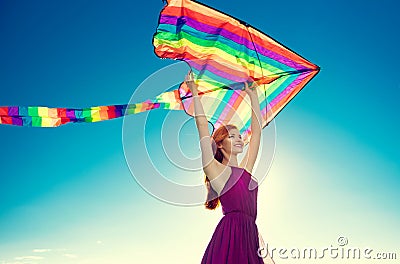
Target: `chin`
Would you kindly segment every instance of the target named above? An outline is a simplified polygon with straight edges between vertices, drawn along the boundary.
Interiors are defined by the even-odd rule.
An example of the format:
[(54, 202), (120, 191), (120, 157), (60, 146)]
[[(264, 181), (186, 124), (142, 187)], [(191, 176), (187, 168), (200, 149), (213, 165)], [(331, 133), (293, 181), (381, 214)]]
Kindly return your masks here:
[(239, 150), (233, 152), (236, 154), (243, 153), (243, 149)]

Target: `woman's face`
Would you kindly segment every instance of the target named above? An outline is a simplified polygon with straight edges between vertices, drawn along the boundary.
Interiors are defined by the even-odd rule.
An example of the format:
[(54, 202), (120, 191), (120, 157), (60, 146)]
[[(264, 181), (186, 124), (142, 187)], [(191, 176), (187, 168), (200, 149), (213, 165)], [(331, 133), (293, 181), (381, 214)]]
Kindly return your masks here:
[(229, 135), (224, 139), (219, 147), (229, 154), (233, 154), (242, 153), (243, 151), (244, 143), (238, 129), (233, 128), (229, 130)]

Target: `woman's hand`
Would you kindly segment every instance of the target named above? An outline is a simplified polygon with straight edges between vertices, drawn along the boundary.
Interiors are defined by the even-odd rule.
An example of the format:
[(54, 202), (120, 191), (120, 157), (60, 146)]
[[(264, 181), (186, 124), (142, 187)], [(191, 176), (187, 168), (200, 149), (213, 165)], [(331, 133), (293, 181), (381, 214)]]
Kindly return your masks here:
[(198, 86), (194, 81), (194, 79), (193, 72), (189, 71), (191, 72), (187, 74), (185, 78), (185, 82), (188, 87), (192, 93), (192, 95), (197, 96), (198, 94)]
[(248, 81), (244, 83), (244, 89), (243, 89), (250, 97), (252, 96), (256, 96), (257, 98), (257, 92), (256, 87), (257, 89), (257, 84), (254, 82), (253, 81), (249, 87)]

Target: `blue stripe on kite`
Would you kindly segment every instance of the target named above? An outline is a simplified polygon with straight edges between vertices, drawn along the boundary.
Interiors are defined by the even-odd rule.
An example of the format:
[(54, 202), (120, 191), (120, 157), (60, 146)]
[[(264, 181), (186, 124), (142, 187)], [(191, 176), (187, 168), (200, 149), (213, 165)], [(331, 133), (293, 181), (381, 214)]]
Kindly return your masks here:
[[(300, 74), (294, 74), (290, 75), (287, 75), (280, 78), (286, 78), (279, 86), (275, 88), (271, 94), (267, 97), (267, 100), (271, 102), (271, 101), (275, 98), (287, 88)], [(279, 79), (272, 83), (272, 85), (276, 84)]]

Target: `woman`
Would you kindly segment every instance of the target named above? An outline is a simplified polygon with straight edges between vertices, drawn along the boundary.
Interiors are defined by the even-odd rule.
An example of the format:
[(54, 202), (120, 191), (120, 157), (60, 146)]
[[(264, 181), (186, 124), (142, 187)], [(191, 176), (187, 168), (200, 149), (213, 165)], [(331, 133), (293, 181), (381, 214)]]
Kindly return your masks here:
[[(208, 189), (208, 196), (205, 205), (207, 209), (215, 209), (220, 201), (224, 215), (218, 224), (206, 249), (201, 262), (203, 264), (255, 264), (264, 263), (264, 259), (259, 256), (259, 244), (258, 230), (255, 223), (257, 212), (257, 195), (258, 189), (257, 182), (251, 175), (257, 156), (262, 132), (260, 107), (256, 90), (254, 86), (249, 87), (245, 82), (245, 90), (250, 99), (252, 108), (251, 127), (251, 136), (248, 149), (242, 161), (238, 166), (237, 155), (243, 152), (244, 143), (237, 127), (233, 125), (222, 126), (214, 132), (212, 138), (215, 143), (215, 156), (213, 150), (208, 129), (208, 123), (198, 93), (197, 86), (193, 80), (193, 75), (189, 74), (185, 81), (192, 93), (194, 102), (194, 115), (200, 138), (200, 145), (202, 153), (202, 159), (203, 169), (206, 175), (205, 181)], [(274, 263), (269, 257), (269, 260), (265, 259), (265, 263)]]

